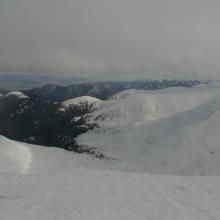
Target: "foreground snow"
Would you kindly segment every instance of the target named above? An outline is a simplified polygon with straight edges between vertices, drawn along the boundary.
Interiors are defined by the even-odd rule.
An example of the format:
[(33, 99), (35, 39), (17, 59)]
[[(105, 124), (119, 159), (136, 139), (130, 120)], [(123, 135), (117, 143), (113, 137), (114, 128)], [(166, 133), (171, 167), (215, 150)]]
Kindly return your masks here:
[(81, 168), (70, 168), (72, 169), (38, 175), (25, 176), (1, 174), (0, 181), (0, 219), (33, 220), (61, 220), (73, 219), (76, 220), (101, 220), (105, 219), (132, 220), (136, 219), (167, 220), (173, 219), (186, 220), (218, 220), (220, 215), (220, 191), (219, 187), (220, 181), (220, 177), (188, 177), (162, 176), (150, 176), (146, 174), (126, 173), (122, 173), (108, 170), (104, 171), (98, 171)]
[[(220, 177), (199, 177), (155, 176), (144, 173), (141, 174), (128, 172), (121, 172), (111, 168), (111, 164), (106, 161), (96, 159), (86, 155), (82, 155), (66, 152), (60, 149), (40, 147), (14, 142), (0, 136), (1, 157), (0, 164), (1, 169), (0, 176), (0, 219), (9, 220), (13, 219), (20, 220), (68, 220), (72, 219), (77, 220), (96, 220), (111, 219), (126, 220), (131, 219), (156, 220), (160, 219), (167, 220), (173, 219), (188, 220), (218, 220), (220, 215)], [(13, 157), (16, 158), (16, 167), (24, 163), (26, 167), (26, 176), (22, 170), (15, 169), (13, 164), (5, 162), (8, 159), (12, 160)], [(8, 151), (4, 152), (6, 146)]]

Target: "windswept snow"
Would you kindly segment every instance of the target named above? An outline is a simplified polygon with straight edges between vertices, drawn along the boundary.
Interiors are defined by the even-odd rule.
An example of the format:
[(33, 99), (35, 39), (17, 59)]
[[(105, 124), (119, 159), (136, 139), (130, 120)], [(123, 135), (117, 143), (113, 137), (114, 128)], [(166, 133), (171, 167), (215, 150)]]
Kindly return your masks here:
[(94, 104), (97, 105), (103, 101), (101, 100), (100, 99), (89, 96), (81, 96), (83, 97), (79, 97), (67, 100), (62, 103), (63, 106), (65, 107), (69, 107), (71, 105), (77, 105), (81, 103), (86, 103), (90, 105), (90, 104)]

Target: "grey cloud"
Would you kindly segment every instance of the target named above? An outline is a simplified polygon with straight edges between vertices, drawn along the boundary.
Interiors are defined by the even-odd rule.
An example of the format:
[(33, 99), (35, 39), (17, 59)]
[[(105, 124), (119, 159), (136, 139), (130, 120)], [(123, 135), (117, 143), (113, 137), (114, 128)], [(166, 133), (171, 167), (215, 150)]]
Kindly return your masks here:
[(151, 76), (200, 77), (220, 77), (220, 64), (219, 60), (220, 50), (220, 31), (219, 26), (220, 16), (219, 12), (220, 2), (215, 0), (95, 0), (1, 0), (0, 5), (0, 72), (41, 72), (53, 74), (65, 73), (90, 75), (94, 74), (110, 78), (118, 76), (139, 77)]

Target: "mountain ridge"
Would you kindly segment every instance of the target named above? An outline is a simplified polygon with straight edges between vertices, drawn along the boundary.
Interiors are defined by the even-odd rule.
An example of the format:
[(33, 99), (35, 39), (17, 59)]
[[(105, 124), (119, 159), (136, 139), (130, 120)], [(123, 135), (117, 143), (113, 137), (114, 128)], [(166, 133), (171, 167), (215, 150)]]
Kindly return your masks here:
[[(116, 160), (115, 164), (126, 170), (134, 172), (144, 172), (156, 174), (183, 175), (220, 175), (220, 165), (219, 161), (220, 153), (218, 144), (220, 141), (218, 132), (220, 129), (220, 94), (219, 89), (212, 92), (206, 97), (203, 95), (210, 93), (205, 90), (203, 94), (200, 90), (193, 98), (193, 92), (186, 93), (182, 90), (179, 95), (173, 90), (176, 99), (164, 91), (162, 100), (165, 100), (162, 104), (167, 112), (158, 111), (156, 119), (151, 117), (151, 112), (147, 111), (137, 117), (132, 115), (134, 111), (130, 108), (138, 108), (138, 103), (130, 106), (125, 102), (126, 106), (122, 109), (123, 115), (112, 109), (109, 114), (108, 110), (112, 108), (107, 104), (107, 108), (103, 108), (104, 117), (100, 117), (100, 110), (98, 109), (91, 113), (89, 120), (94, 121), (98, 124), (97, 128), (80, 135), (77, 139), (79, 144), (89, 147), (96, 147), (96, 151), (107, 157)], [(173, 112), (167, 106), (172, 107), (170, 102), (167, 103), (166, 99), (174, 102), (174, 108), (177, 100), (182, 100), (183, 104), (187, 106), (183, 109), (181, 104), (179, 109), (174, 109)], [(195, 103), (191, 102), (185, 102), (192, 97)], [(145, 102), (142, 100), (134, 99), (138, 102)], [(117, 105), (123, 105), (119, 102), (115, 107), (117, 110)], [(127, 108), (127, 113), (123, 110)], [(157, 94), (151, 93), (156, 97)], [(161, 103), (160, 98), (157, 102)], [(130, 99), (130, 96), (124, 99)]]
[(54, 84), (48, 84), (44, 86), (37, 88), (25, 90), (21, 90), (25, 95), (34, 97), (43, 98), (52, 101), (56, 101), (60, 102), (65, 100), (82, 96), (90, 96), (104, 100), (119, 92), (130, 89), (147, 90), (156, 90), (165, 88), (170, 87), (192, 87), (203, 82), (196, 80), (187, 80), (183, 81), (179, 80), (159, 80), (157, 81), (127, 81), (95, 82), (84, 83), (80, 84), (76, 84), (68, 86), (62, 86)]

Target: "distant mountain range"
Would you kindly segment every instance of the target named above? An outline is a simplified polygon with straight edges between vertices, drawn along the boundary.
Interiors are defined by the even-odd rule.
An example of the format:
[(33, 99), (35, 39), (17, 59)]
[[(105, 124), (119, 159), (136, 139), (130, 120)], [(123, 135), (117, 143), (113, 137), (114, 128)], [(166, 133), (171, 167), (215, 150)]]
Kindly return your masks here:
[(0, 88), (3, 88), (11, 90), (18, 90), (34, 88), (40, 87), (46, 84), (52, 83), (54, 84), (58, 84), (64, 86), (75, 84), (78, 84), (86, 81), (82, 78), (77, 76), (71, 75), (51, 75), (41, 74), (21, 73), (0, 73)]
[(25, 90), (22, 90), (23, 93), (31, 97), (35, 97), (46, 99), (52, 101), (62, 101), (73, 98), (83, 96), (90, 96), (104, 100), (117, 93), (126, 90), (130, 89), (143, 90), (154, 90), (161, 89), (169, 87), (191, 87), (200, 84), (201, 82), (197, 80), (188, 80), (184, 81), (172, 80), (162, 80), (160, 81), (142, 81), (120, 82), (122, 81), (114, 82), (98, 82), (78, 84), (67, 86), (61, 86), (54, 84), (48, 84), (44, 86), (37, 88)]

